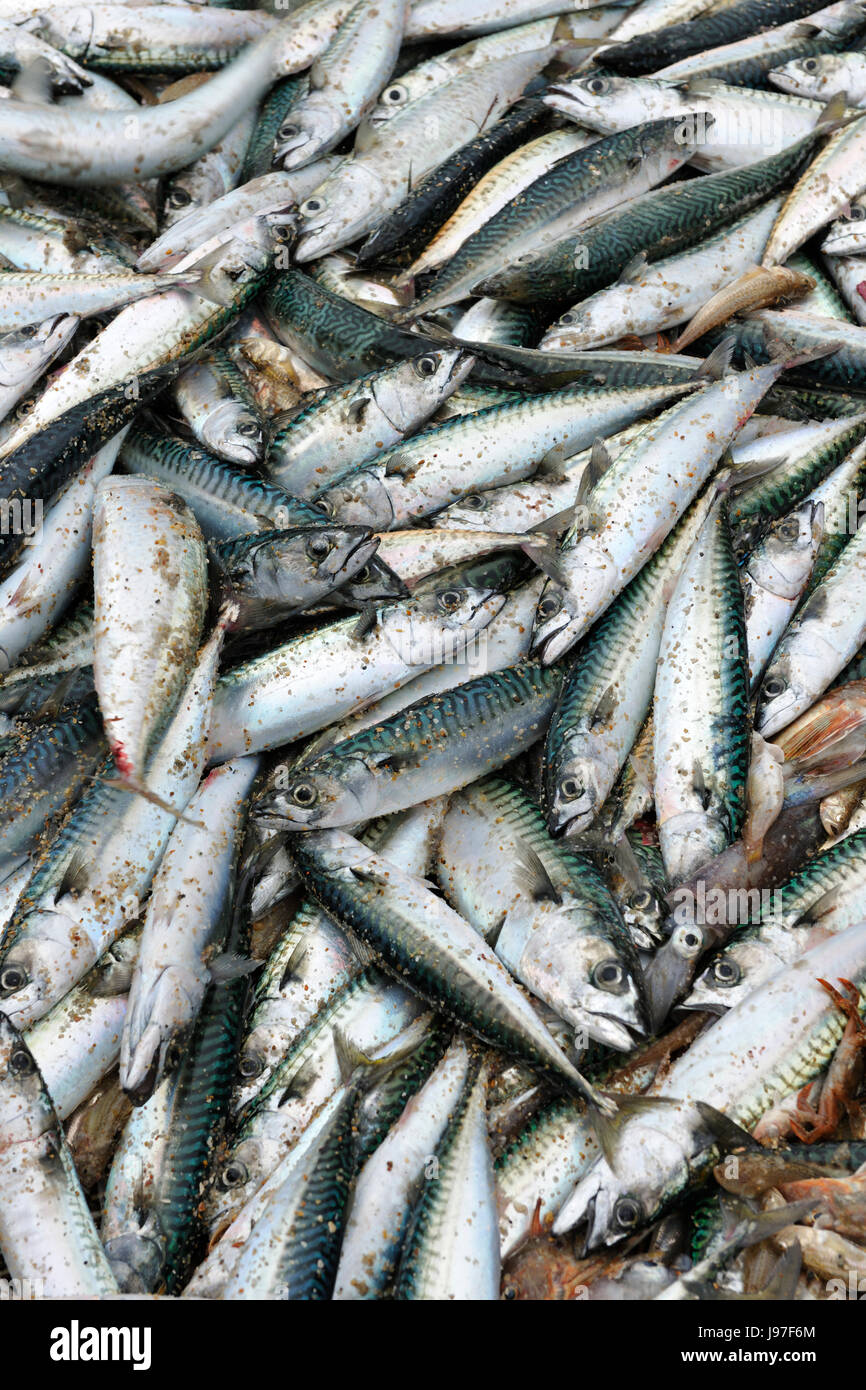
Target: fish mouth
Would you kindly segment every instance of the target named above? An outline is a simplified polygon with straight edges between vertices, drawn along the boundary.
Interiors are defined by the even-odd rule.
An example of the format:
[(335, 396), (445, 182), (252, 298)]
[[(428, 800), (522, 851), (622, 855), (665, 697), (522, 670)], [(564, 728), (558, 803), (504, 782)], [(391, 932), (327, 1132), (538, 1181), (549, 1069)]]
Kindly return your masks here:
[(597, 1041), (622, 1052), (629, 1052), (646, 1037), (635, 1024), (630, 1025), (613, 1015), (593, 1012), (586, 1014), (584, 1022), (589, 1035)]
[(572, 103), (578, 106), (587, 107), (595, 104), (584, 99), (574, 92), (564, 87), (552, 85), (547, 88), (543, 100), (547, 104), (554, 105), (549, 99), (554, 96), (558, 101), (563, 101), (567, 103)]
[(596, 818), (596, 810), (577, 810), (569, 811), (567, 807), (560, 807), (555, 802), (548, 818), (548, 825), (551, 832), (555, 837), (567, 840), (576, 839), (590, 829)]
[(532, 646), (532, 653), (539, 658), (544, 665), (551, 665), (571, 648), (575, 639), (571, 635), (573, 620), (566, 614), (558, 626), (549, 632), (540, 631), (533, 637)]
[(363, 528), (366, 533), (359, 537), (348, 551), (340, 568), (341, 572), (345, 571), (352, 560), (365, 546), (373, 545), (366, 560), (372, 559), (379, 549), (380, 537), (370, 532), (369, 528)]

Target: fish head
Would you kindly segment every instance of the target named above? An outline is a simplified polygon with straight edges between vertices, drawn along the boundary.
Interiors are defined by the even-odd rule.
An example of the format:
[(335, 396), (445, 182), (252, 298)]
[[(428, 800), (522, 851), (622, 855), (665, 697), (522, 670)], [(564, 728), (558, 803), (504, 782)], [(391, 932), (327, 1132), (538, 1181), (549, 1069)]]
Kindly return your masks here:
[(585, 1250), (614, 1244), (648, 1224), (667, 1200), (686, 1185), (690, 1176), (688, 1158), (693, 1147), (692, 1136), (695, 1121), (688, 1106), (649, 1100), (637, 1111), (628, 1108), (612, 1121), (605, 1154), (598, 1157), (561, 1208), (553, 1224), (553, 1233), (560, 1236), (585, 1222)]
[(26, 929), (13, 938), (0, 959), (0, 1009), (20, 1028), (24, 1029), (41, 1016), (68, 991), (95, 961), (95, 949), (76, 922), (62, 913), (36, 907), (21, 920)]
[(337, 597), (346, 596), (355, 604), (366, 605), (409, 597), (409, 590), (400, 577), (377, 555), (373, 555), (371, 559), (360, 567), (341, 587)]
[(781, 967), (781, 961), (758, 940), (737, 939), (710, 962), (694, 983), (692, 990), (679, 1007), (685, 1010), (709, 1011), (721, 1015), (742, 1002), (770, 974)]
[(758, 693), (756, 705), (755, 728), (764, 739), (770, 739), (792, 722), (804, 709), (808, 708), (820, 692), (812, 690), (803, 669), (803, 663), (793, 660), (785, 650), (777, 651), (766, 672)]
[(240, 1139), (225, 1156), (215, 1172), (204, 1202), (204, 1218), (212, 1243), (220, 1238), (240, 1210), (254, 1194), (267, 1174), (264, 1143), (251, 1134)]
[[(208, 267), (207, 279), (212, 291), (219, 295), (222, 301), (228, 304), (236, 301), (239, 289), (262, 276), (271, 264), (276, 245), (280, 238), (278, 230), (282, 225), (280, 218), (267, 214), (253, 217), (233, 228), (230, 236), (224, 241), (214, 238), (219, 243), (213, 254), (213, 264)], [(191, 258), (187, 257), (180, 265), (184, 269)]]
[(0, 1153), (10, 1143), (36, 1138), (56, 1126), (56, 1118), (36, 1061), (18, 1029), (6, 1015), (0, 1013), (0, 1135)]
[(381, 180), (372, 168), (362, 160), (345, 162), (308, 195), (298, 208), (298, 241), (294, 250), (295, 260), (301, 263), (314, 259), (350, 243), (367, 230), (371, 212), (383, 203), (384, 192)]
[(572, 544), (568, 534), (550, 572), (554, 575), (545, 586), (538, 603), (530, 649), (546, 665), (552, 664), (568, 651), (610, 602), (617, 578), (617, 568), (605, 549), (602, 532), (588, 531), (576, 534)]
[(461, 349), (431, 350), (401, 363), (392, 371), (387, 372), (373, 387), (376, 404), (396, 430), (403, 434), (416, 427), (421, 416), (430, 414), (462, 383), (473, 367), (475, 358)]
[(569, 82), (551, 84), (543, 99), (545, 104), (563, 113), (582, 126), (605, 133), (623, 130), (673, 114), (684, 106), (683, 97), (675, 88), (663, 82), (640, 78), (625, 77), (600, 69)]
[(0, 386), (14, 386), (34, 377), (62, 350), (71, 339), (79, 324), (78, 316), (61, 315), (49, 318), (36, 325), (28, 325), (3, 336), (0, 357)]
[(233, 583), (249, 584), (261, 598), (289, 604), (297, 603), (299, 593), (305, 593), (310, 585), (316, 593), (321, 588), (330, 589), (333, 585), (358, 573), (374, 556), (379, 542), (366, 527), (342, 527), (325, 525), (296, 528), (256, 537), (231, 577)]
[(610, 780), (606, 767), (599, 759), (588, 752), (554, 759), (550, 765), (548, 822), (554, 834), (569, 838), (577, 836), (589, 829), (603, 805), (610, 786)]
[(189, 186), (183, 174), (177, 174), (169, 183), (166, 189), (160, 221), (160, 233), (167, 231), (193, 213), (200, 211), (206, 203), (206, 197), (201, 191)]
[(708, 943), (707, 934), (697, 922), (683, 922), (676, 925), (667, 941), (654, 953), (644, 972), (651, 1029), (653, 1033), (659, 1032), (674, 1005), (685, 993), (694, 977), (697, 962)]
[(479, 582), (474, 583), (457, 574), (434, 587), (426, 587), (422, 594), (414, 594), (410, 604), (395, 611), (383, 620), (382, 627), (406, 664), (427, 667), (444, 664), (463, 655), (468, 639), (488, 625), (505, 604), (506, 594)]
[(151, 1237), (144, 1230), (125, 1232), (106, 1241), (105, 1246), (106, 1256), (122, 1293), (131, 1294), (143, 1294), (151, 1292), (157, 1287), (163, 1272), (164, 1260), (163, 1248), (160, 1241)]
[(363, 759), (352, 757), (329, 758), (327, 754), (306, 765), (297, 766), (289, 770), (277, 769), (270, 783), (254, 806), (254, 817), (264, 822), (273, 824), (284, 830), (307, 830), (352, 824), (370, 818), (376, 813), (377, 789), (376, 776)]
[(851, 255), (859, 253), (866, 249), (866, 202), (853, 200), (847, 213), (831, 223), (829, 231), (821, 246), (821, 251), (828, 255)]
[(668, 880), (675, 885), (680, 885), (725, 850), (733, 837), (729, 832), (729, 819), (718, 793), (709, 778), (706, 792), (691, 791), (686, 793), (692, 805), (688, 808), (666, 816), (662, 809), (659, 815), (659, 843)]
[(549, 352), (566, 351), (583, 341), (583, 335), (593, 329), (592, 305), (578, 304), (566, 311), (545, 333), (539, 344), (539, 350)]
[(339, 109), (326, 100), (315, 100), (316, 94), (311, 94), (302, 106), (289, 112), (277, 132), (274, 148), (273, 164), (287, 170), (298, 168), (309, 162), (321, 151), (339, 141), (342, 127)]
[(580, 1020), (574, 1020), (576, 1028), (585, 1027), (588, 1036), (616, 1050), (631, 1052), (637, 1039), (647, 1035), (647, 1017), (643, 980), (636, 952), (625, 947), (620, 949), (607, 937), (586, 935), (581, 944), (581, 954), (586, 964), (587, 976), (580, 993)]
[(488, 492), (479, 492), (468, 494), (433, 517), (432, 524), (435, 529), (476, 530), (484, 531), (497, 528), (489, 526), (490, 512), (500, 501), (499, 488)]
[(823, 54), (792, 60), (768, 72), (769, 81), (779, 90), (799, 97), (827, 101), (838, 92), (848, 91), (849, 82), (846, 65), (841, 58), (833, 54)]
[(394, 509), (384, 469), (380, 467), (368, 467), (354, 470), (335, 482), (321, 493), (317, 493), (313, 500), (323, 506), (333, 519), (346, 524), (367, 526), (374, 530), (383, 531), (391, 528), (395, 520)]
[(748, 573), (758, 586), (777, 596), (791, 600), (796, 599), (802, 593), (812, 569), (823, 534), (824, 505), (808, 501), (774, 522), (767, 535), (747, 563)]
[(206, 447), (219, 456), (246, 467), (254, 466), (261, 461), (264, 451), (264, 435), (260, 422), (244, 402), (233, 400), (227, 400), (220, 403), (208, 416), (202, 428), (202, 437)]

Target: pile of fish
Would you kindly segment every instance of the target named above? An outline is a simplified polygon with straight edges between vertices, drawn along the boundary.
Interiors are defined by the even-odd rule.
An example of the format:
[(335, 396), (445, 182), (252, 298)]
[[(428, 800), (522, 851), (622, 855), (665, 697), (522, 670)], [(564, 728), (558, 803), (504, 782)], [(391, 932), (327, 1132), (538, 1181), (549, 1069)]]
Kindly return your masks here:
[(866, 5), (808, 0), (309, 0), (265, 6), (0, 0), (0, 1274), (48, 1297), (369, 1300), (853, 1298), (866, 1270), (866, 493)]

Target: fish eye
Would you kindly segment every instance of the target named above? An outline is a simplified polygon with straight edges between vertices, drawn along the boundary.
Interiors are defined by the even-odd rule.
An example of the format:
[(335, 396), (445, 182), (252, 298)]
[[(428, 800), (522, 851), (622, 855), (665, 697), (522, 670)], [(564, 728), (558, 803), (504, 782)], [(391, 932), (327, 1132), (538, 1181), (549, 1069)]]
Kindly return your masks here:
[(0, 991), (3, 995), (12, 993), (24, 988), (28, 981), (28, 975), (23, 966), (9, 965), (0, 974)]
[(463, 601), (465, 596), (464, 591), (457, 589), (450, 589), (442, 592), (439, 596), (439, 604), (442, 609), (447, 612), (452, 612), (459, 608)]
[(181, 187), (176, 187), (171, 189), (167, 197), (166, 201), (171, 207), (178, 208), (189, 205), (192, 200), (190, 193), (185, 189)]
[(543, 597), (538, 605), (538, 614), (543, 620), (552, 617), (559, 611), (562, 606), (562, 598), (557, 594), (553, 594)]
[(467, 507), (471, 510), (482, 510), (486, 505), (486, 501), (482, 495), (476, 493), (467, 495), (464, 499), (463, 505)]
[(246, 436), (259, 436), (259, 428), (257, 424), (251, 421), (238, 424), (237, 429), (237, 433)]
[(588, 80), (585, 84), (588, 91), (596, 95), (601, 95), (607, 90), (609, 85), (607, 81), (600, 77), (595, 77)]
[(772, 677), (764, 683), (764, 694), (770, 698), (774, 698), (782, 694), (786, 688), (786, 681), (780, 677)]
[(810, 72), (814, 72), (818, 70), (818, 63), (813, 57), (808, 59), (804, 60), (803, 66), (805, 71)]
[(643, 1214), (640, 1202), (632, 1196), (624, 1196), (616, 1202), (613, 1215), (618, 1226), (624, 1230), (631, 1230), (639, 1225)]
[(243, 1055), (240, 1059), (238, 1065), (238, 1069), (240, 1076), (247, 1079), (251, 1079), (259, 1076), (264, 1069), (264, 1060), (258, 1053), (250, 1052)]
[(417, 360), (415, 364), (415, 371), (421, 377), (430, 377), (435, 375), (438, 366), (437, 359), (432, 355), (425, 355)]
[(306, 546), (306, 551), (309, 557), (315, 559), (321, 559), (329, 553), (332, 547), (331, 541), (325, 536), (319, 535), (310, 538)]
[(866, 216), (866, 208), (860, 206), (856, 206), (851, 209), (848, 219), (854, 221), (861, 220)]
[(319, 198), (312, 197), (307, 199), (301, 206), (299, 210), (302, 216), (307, 216), (316, 213), (324, 208), (324, 200)]
[(732, 987), (740, 981), (741, 975), (741, 968), (735, 961), (722, 957), (715, 962), (712, 968), (712, 977), (720, 987)]
[(248, 1181), (249, 1174), (245, 1165), (238, 1160), (232, 1160), (225, 1165), (220, 1174), (219, 1182), (222, 1188), (229, 1189), (240, 1186)]
[(292, 790), (291, 795), (296, 804), (302, 807), (307, 807), (313, 805), (317, 799), (317, 792), (315, 787), (308, 783), (303, 782), (296, 785)]
[(33, 324), (23, 327), (20, 331), (20, 335), (25, 338), (31, 338), (36, 336), (38, 332), (38, 325)]
[(784, 539), (796, 539), (799, 534), (799, 524), (795, 518), (787, 518), (778, 528), (778, 535)]
[(293, 138), (298, 134), (300, 129), (298, 125), (294, 123), (289, 122), (280, 127), (278, 134), (280, 139), (289, 139)]
[(572, 324), (575, 320), (575, 315), (571, 313), (567, 313), (562, 315), (560, 319), (560, 323), (567, 324)]
[(370, 581), (372, 577), (369, 565), (365, 565), (354, 575), (353, 583), (366, 583)]
[(584, 784), (574, 777), (569, 777), (562, 780), (560, 784), (560, 795), (566, 800), (575, 800), (583, 796), (585, 792)]
[(595, 967), (591, 976), (592, 983), (598, 988), (613, 993), (622, 993), (626, 991), (628, 980), (627, 974), (621, 962), (614, 957), (600, 962)]
[(679, 928), (671, 939), (676, 947), (689, 956), (697, 954), (701, 949), (703, 942), (702, 934), (693, 928)]
[(628, 905), (636, 910), (644, 911), (650, 908), (653, 903), (653, 895), (647, 890), (639, 890), (628, 899)]
[(27, 1076), (35, 1072), (36, 1064), (31, 1054), (25, 1048), (16, 1048), (11, 1053), (9, 1058), (8, 1069), (11, 1074), (18, 1076)]
[(403, 84), (394, 84), (383, 91), (380, 98), (380, 104), (392, 106), (405, 102), (408, 98), (408, 90)]

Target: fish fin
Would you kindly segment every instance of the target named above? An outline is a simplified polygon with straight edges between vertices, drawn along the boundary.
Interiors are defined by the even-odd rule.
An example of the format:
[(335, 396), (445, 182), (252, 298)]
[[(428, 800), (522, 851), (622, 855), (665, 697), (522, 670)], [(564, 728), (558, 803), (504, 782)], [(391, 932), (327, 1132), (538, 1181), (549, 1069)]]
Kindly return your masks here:
[(696, 380), (705, 379), (712, 381), (720, 380), (729, 368), (737, 340), (732, 336), (727, 336), (720, 342), (703, 362), (693, 375)]
[(827, 357), (840, 350), (843, 345), (839, 339), (802, 351), (798, 350), (771, 331), (765, 331), (765, 340), (771, 361), (781, 363), (787, 369), (801, 366)]
[(397, 476), (403, 478), (407, 478), (411, 477), (415, 470), (415, 462), (411, 458), (398, 454), (388, 459), (385, 468), (385, 477)]
[(746, 370), (754, 370), (757, 368), (758, 364), (754, 357), (749, 352), (745, 351), (743, 353), (743, 359)]
[(627, 835), (623, 834), (613, 850), (613, 856), (614, 862), (628, 884), (633, 888), (646, 887), (647, 879), (641, 868), (636, 855)]
[(760, 1151), (762, 1147), (750, 1133), (714, 1107), (702, 1101), (697, 1101), (696, 1106), (705, 1126), (712, 1136), (714, 1141), (723, 1153), (741, 1149)]
[(376, 1064), (376, 1058), (365, 1052), (350, 1038), (342, 1028), (335, 1026), (332, 1032), (334, 1047), (341, 1079), (343, 1085), (349, 1085), (360, 1070), (366, 1070)]
[(848, 92), (841, 91), (834, 94), (827, 102), (815, 125), (814, 130), (823, 132), (830, 133), (862, 117), (861, 110), (850, 117), (847, 113), (849, 102)]
[(517, 867), (514, 877), (521, 891), (525, 892), (533, 902), (550, 901), (561, 904), (563, 896), (553, 883), (546, 868), (537, 853), (525, 840), (519, 839), (516, 845), (515, 852), (517, 860)]
[(19, 69), (15, 75), (10, 88), (10, 99), (33, 105), (50, 106), (54, 101), (54, 68), (40, 55), (22, 62)]
[(347, 410), (347, 415), (349, 423), (356, 426), (362, 424), (370, 406), (372, 398), (368, 395), (364, 395), (352, 401)]
[(55, 893), (55, 902), (67, 894), (76, 896), (85, 891), (89, 886), (89, 881), (85, 872), (88, 867), (88, 862), (82, 850), (76, 849), (71, 855)]
[(388, 886), (390, 879), (389, 875), (381, 870), (365, 866), (361, 867), (355, 866), (349, 866), (349, 872), (358, 882), (380, 887)]
[(52, 689), (39, 704), (34, 712), (37, 716), (44, 717), (58, 713), (62, 708), (66, 698), (79, 676), (82, 668), (78, 667), (70, 670), (62, 675)]
[(357, 643), (376, 629), (378, 622), (378, 607), (373, 603), (361, 604), (359, 619), (352, 630), (351, 640)]
[(656, 1097), (604, 1092), (605, 1098), (616, 1100), (616, 1113), (612, 1116), (598, 1114), (594, 1117), (596, 1133), (605, 1159), (613, 1172), (617, 1173), (617, 1154), (621, 1138), (621, 1128), (628, 1119), (639, 1113), (648, 1114), (654, 1111), (665, 1112), (672, 1106), (678, 1106), (684, 1103), (676, 1097)]
[(100, 998), (112, 998), (128, 993), (131, 985), (134, 971), (134, 963), (130, 962), (119, 963), (113, 965), (99, 976), (92, 991), (94, 996)]
[(215, 984), (227, 983), (253, 973), (262, 963), (250, 957), (245, 957), (230, 951), (225, 951), (214, 957), (209, 963), (207, 969)]
[(553, 536), (573, 526), (576, 518), (576, 509), (574, 505), (558, 512), (529, 528), (527, 534), (531, 536), (540, 535), (546, 535)]
[(787, 1226), (798, 1223), (804, 1217), (812, 1214), (820, 1204), (820, 1199), (812, 1198), (789, 1203), (784, 1206), (756, 1212), (741, 1199), (726, 1193), (719, 1198), (727, 1221), (732, 1227), (731, 1243), (732, 1251), (740, 1251), (775, 1235)]
[(563, 587), (567, 587), (568, 577), (559, 552), (554, 553), (541, 547), (530, 545), (524, 545), (520, 547), (524, 552), (549, 580)]
[(319, 1076), (319, 1070), (315, 1063), (315, 1059), (310, 1059), (300, 1066), (282, 1093), (277, 1107), (278, 1109), (290, 1101), (296, 1099), (302, 1099), (315, 1083)]
[[(648, 257), (646, 251), (641, 251), (633, 257), (625, 264), (620, 272), (617, 283), (622, 284), (636, 283), (645, 273), (648, 265)], [(642, 159), (638, 156), (638, 164), (642, 163)]]
[(486, 933), (485, 939), (490, 947), (495, 950), (497, 944), (503, 928), (508, 918), (508, 912), (504, 910), (500, 917), (488, 933)]
[[(774, 1267), (771, 1277), (760, 1292), (750, 1294), (751, 1301), (792, 1301), (795, 1296), (802, 1268), (802, 1251), (799, 1241), (794, 1241), (785, 1251)], [(787, 1209), (777, 1209), (782, 1212)]]
[(632, 752), (629, 756), (628, 762), (633, 772), (638, 785), (647, 793), (653, 795), (653, 780), (650, 775), (650, 771), (645, 762), (638, 754)]
[(234, 301), (230, 292), (216, 282), (213, 276), (214, 269), (224, 257), (226, 253), (226, 244), (220, 244), (217, 248), (196, 260), (182, 273), (190, 290), (198, 296), (223, 307), (232, 307)]
[(699, 761), (694, 760), (692, 770), (692, 788), (700, 800), (705, 811), (710, 803), (711, 795), (707, 785), (703, 769)]
[(29, 194), (23, 179), (18, 175), (4, 170), (0, 175), (0, 190), (4, 194), (7, 205), (14, 209), (25, 208), (32, 199), (32, 194)]
[(615, 686), (611, 684), (603, 692), (597, 705), (591, 716), (591, 724), (594, 725), (609, 723), (620, 703)]
[(119, 777), (106, 778), (93, 776), (90, 780), (101, 782), (103, 786), (126, 791), (133, 795), (139, 795), (154, 805), (186, 824), (199, 829), (206, 830), (207, 826), (186, 816), (170, 803), (146, 786), (133, 778)]

